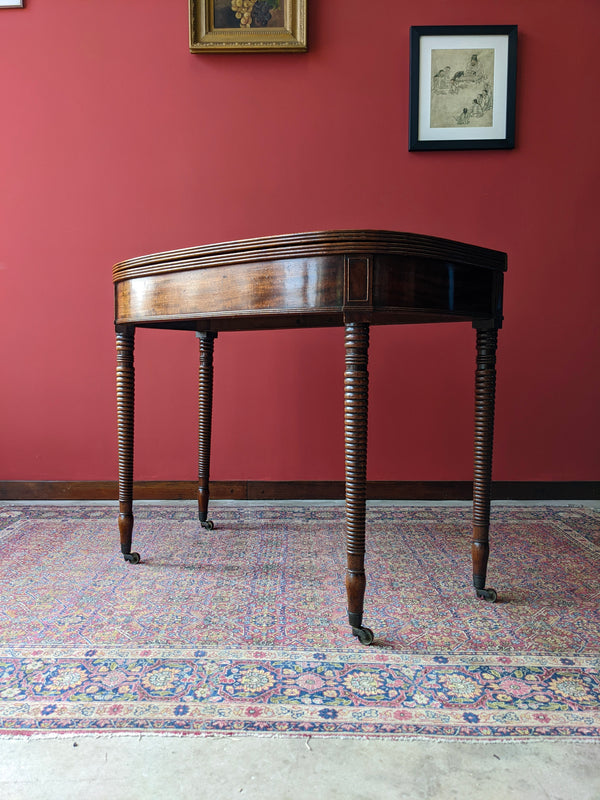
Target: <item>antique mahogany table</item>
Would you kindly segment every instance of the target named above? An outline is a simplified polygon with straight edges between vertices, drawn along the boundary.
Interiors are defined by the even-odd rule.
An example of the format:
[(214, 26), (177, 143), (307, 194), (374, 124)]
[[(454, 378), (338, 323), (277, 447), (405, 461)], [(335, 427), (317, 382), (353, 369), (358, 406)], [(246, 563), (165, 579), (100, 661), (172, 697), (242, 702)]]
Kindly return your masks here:
[(477, 596), (494, 602), (497, 593), (486, 586), (496, 370), (497, 333), (502, 323), (503, 274), (506, 269), (506, 254), (440, 238), (388, 231), (352, 230), (302, 233), (228, 242), (155, 254), (124, 261), (114, 266), (119, 466), (119, 527), (122, 552), (126, 561), (138, 563), (141, 557), (131, 550), (133, 525), (134, 337), (136, 327), (194, 331), (199, 340), (199, 520), (204, 527), (213, 528), (208, 516), (214, 342), (218, 332), (263, 329), (345, 326), (344, 420), (345, 432), (345, 536), (347, 555), (346, 585), (349, 622), (353, 633), (364, 645), (373, 642), (373, 631), (363, 626), (368, 378), (369, 325), (456, 322), (471, 322), (476, 331), (475, 426), (472, 545), (473, 581)]

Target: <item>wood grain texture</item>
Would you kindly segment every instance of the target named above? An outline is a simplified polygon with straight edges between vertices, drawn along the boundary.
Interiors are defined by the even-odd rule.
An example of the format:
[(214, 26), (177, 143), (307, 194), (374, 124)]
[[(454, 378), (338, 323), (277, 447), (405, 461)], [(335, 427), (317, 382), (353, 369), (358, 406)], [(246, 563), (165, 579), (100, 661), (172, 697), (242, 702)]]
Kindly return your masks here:
[(161, 253), (122, 262), (113, 268), (116, 323), (202, 330), (246, 330), (251, 328), (342, 325), (352, 309), (363, 309), (362, 321), (378, 324), (494, 319), (501, 324), (501, 278), (506, 266), (506, 255), (500, 252), (437, 238), (385, 231), (332, 231), (254, 239)]

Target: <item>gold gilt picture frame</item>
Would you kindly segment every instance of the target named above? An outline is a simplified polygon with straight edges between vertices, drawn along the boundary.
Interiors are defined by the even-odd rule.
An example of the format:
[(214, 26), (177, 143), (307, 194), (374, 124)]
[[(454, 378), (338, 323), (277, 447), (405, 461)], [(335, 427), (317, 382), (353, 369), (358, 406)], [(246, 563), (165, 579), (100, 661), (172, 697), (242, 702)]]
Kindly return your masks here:
[(239, 52), (303, 52), (307, 50), (306, 5), (308, 0), (189, 0), (190, 53)]

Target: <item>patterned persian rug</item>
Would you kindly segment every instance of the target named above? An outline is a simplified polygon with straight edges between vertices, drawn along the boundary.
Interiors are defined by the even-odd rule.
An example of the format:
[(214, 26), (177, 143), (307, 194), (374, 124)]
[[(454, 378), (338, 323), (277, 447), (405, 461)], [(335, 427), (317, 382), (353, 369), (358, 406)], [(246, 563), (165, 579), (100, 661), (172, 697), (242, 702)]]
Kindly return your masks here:
[(470, 584), (470, 507), (414, 507), (372, 504), (368, 511), (366, 624), (375, 631), (375, 644), (365, 648), (352, 636), (346, 619), (342, 504), (214, 503), (214, 531), (200, 528), (193, 504), (137, 504), (133, 546), (143, 557), (139, 565), (126, 564), (119, 552), (115, 505), (0, 505), (0, 734), (132, 732), (403, 737), (600, 737), (600, 511), (576, 507), (494, 506), (488, 584), (499, 592), (497, 604), (477, 600)]

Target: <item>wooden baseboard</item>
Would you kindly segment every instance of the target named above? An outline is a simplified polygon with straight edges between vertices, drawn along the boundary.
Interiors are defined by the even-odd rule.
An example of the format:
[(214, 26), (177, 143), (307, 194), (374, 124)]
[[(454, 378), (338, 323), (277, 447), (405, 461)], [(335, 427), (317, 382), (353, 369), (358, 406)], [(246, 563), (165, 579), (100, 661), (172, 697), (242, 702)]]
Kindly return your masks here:
[[(211, 483), (211, 499), (260, 500), (336, 500), (344, 498), (344, 481), (216, 481)], [(99, 500), (113, 501), (118, 498), (117, 481), (0, 481), (0, 501), (67, 501)], [(600, 500), (600, 482), (497, 482), (493, 484), (492, 497), (496, 500), (530, 500), (545, 501)], [(374, 481), (367, 484), (367, 497), (373, 500), (406, 500), (427, 501), (444, 500), (456, 501), (472, 499), (472, 483), (465, 481), (427, 482)], [(139, 481), (134, 484), (134, 500), (184, 500), (197, 498), (197, 484), (193, 481)]]

